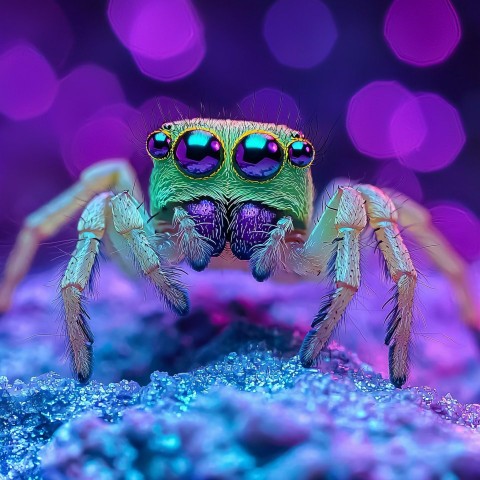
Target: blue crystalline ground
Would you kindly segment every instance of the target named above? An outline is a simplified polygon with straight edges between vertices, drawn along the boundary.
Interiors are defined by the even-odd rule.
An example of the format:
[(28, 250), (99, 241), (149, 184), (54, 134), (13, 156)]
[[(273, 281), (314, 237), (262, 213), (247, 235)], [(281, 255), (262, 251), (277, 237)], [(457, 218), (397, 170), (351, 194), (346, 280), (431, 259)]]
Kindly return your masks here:
[[(480, 477), (480, 406), (474, 403), (480, 396), (480, 376), (471, 364), (478, 363), (478, 346), (462, 324), (447, 293), (449, 288), (441, 277), (432, 276), (432, 287), (418, 294), (422, 307), (434, 312), (438, 323), (427, 326), (430, 331), (447, 327), (453, 342), (430, 342), (413, 361), (409, 387), (398, 391), (381, 374), (387, 352), (381, 341), (384, 315), (380, 308), (385, 299), (365, 293), (346, 321), (357, 324), (343, 327), (336, 336), (348, 349), (333, 341), (314, 370), (302, 368), (295, 353), (326, 287), (316, 284), (258, 284), (243, 272), (207, 272), (187, 277), (192, 295), (192, 313), (181, 320), (167, 313), (141, 282), (134, 283), (109, 266), (104, 266), (97, 297), (88, 304), (95, 341), (95, 371), (92, 382), (84, 387), (72, 380), (62, 357), (64, 348), (51, 279), (56, 276), (48, 271), (29, 278), (17, 296), (14, 309), (0, 320), (0, 376), (0, 422), (0, 478), (153, 479), (431, 479), (451, 480)], [(387, 292), (388, 286), (379, 286), (366, 276), (376, 292)], [(375, 368), (360, 360), (357, 352), (364, 352)], [(417, 378), (438, 389), (419, 385)]]

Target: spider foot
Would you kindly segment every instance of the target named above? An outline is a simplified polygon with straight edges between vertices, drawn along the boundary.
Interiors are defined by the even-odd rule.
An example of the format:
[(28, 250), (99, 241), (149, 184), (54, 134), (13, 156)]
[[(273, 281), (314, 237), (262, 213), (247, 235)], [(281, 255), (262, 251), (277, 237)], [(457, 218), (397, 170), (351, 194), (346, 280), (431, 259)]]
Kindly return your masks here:
[(65, 312), (66, 328), (69, 341), (68, 346), (68, 351), (71, 362), (71, 366), (74, 373), (80, 383), (87, 383), (91, 376), (93, 367), (93, 350), (92, 346), (94, 341), (93, 335), (88, 324), (89, 317), (83, 306), (83, 296), (81, 292), (73, 286), (68, 286), (62, 290)]
[(158, 288), (158, 290), (166, 304), (172, 311), (181, 316), (188, 314), (190, 306), (189, 298), (187, 290), (181, 282), (177, 280), (175, 271), (162, 269), (160, 267), (149, 274), (151, 280)]
[(319, 333), (315, 329), (311, 329), (306, 335), (304, 339), (299, 353), (300, 361), (303, 367), (310, 368), (314, 366), (322, 347), (319, 341), (317, 333)]

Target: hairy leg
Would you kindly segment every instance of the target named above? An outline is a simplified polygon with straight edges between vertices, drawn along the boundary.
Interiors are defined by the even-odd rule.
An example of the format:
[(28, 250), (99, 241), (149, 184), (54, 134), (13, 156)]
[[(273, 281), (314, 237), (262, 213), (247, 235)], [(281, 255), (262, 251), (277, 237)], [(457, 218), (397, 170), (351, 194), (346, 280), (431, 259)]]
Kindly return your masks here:
[(391, 199), (379, 189), (370, 185), (359, 185), (355, 187), (361, 194), (365, 200), (370, 225), (373, 229), (380, 249), (385, 259), (387, 269), (395, 284), (395, 292), (392, 298), (394, 305), (388, 317), (388, 327), (385, 343), (390, 346), (389, 359), (390, 379), (395, 386), (401, 387), (407, 379), (409, 366), (409, 351), (412, 322), (412, 315), (414, 303), (414, 295), (417, 278), (417, 274), (399, 231), (397, 211)]
[(183, 285), (178, 281), (176, 270), (162, 261), (149, 239), (145, 230), (144, 220), (139, 210), (140, 204), (125, 190), (111, 199), (113, 222), (115, 229), (127, 242), (141, 270), (157, 289), (169, 308), (181, 315), (188, 313), (189, 307), (188, 295)]
[(227, 224), (226, 214), (222, 205), (217, 202), (203, 198), (202, 200), (186, 203), (185, 208), (179, 207), (174, 208), (173, 224), (176, 228), (177, 232), (176, 234), (178, 247), (178, 261), (185, 259), (188, 264), (196, 271), (201, 271), (206, 268), (210, 261), (212, 256), (218, 256), (223, 250), (226, 244)]
[(423, 207), (407, 197), (396, 193), (391, 197), (398, 214), (399, 224), (405, 227), (419, 245), (423, 246), (434, 264), (448, 279), (452, 286), (465, 323), (476, 331), (480, 331), (480, 307), (476, 301), (473, 293), (466, 263), (437, 228), (432, 223), (430, 213)]
[[(359, 288), (360, 280), (360, 262), (359, 239), (360, 234), (366, 225), (366, 214), (362, 197), (355, 189), (348, 187), (339, 189), (329, 204), (330, 209), (326, 210), (319, 221), (326, 227), (332, 227), (321, 233), (308, 244), (315, 232), (316, 227), (305, 245), (311, 255), (314, 251), (323, 255), (322, 245), (327, 242), (333, 245), (333, 250), (328, 248), (332, 256), (332, 270), (335, 276), (335, 284), (336, 288), (333, 293), (327, 296), (312, 324), (312, 329), (306, 336), (300, 351), (300, 360), (305, 367), (309, 367), (314, 364), (321, 350), (328, 341), (354, 295)], [(333, 225), (331, 220), (332, 212), (335, 212)], [(335, 232), (334, 238), (330, 239), (334, 230)], [(338, 208), (333, 208), (338, 202)]]
[(275, 273), (280, 265), (284, 264), (288, 250), (286, 241), (286, 237), (293, 228), (293, 224), (290, 217), (282, 217), (277, 223), (274, 229), (269, 232), (268, 238), (265, 242), (254, 247), (253, 253), (250, 259), (250, 268), (255, 279), (259, 281), (263, 281), (267, 279)]
[(140, 187), (133, 169), (126, 161), (119, 160), (98, 163), (84, 171), (79, 181), (48, 203), (27, 217), (21, 230), (17, 237), (14, 247), (7, 260), (3, 277), (0, 283), (0, 312), (6, 311), (10, 306), (13, 293), (16, 287), (28, 271), (40, 243), (56, 234), (64, 225), (71, 221), (72, 217), (79, 213), (92, 198), (99, 193), (111, 190), (115, 191), (128, 190), (132, 192), (135, 198), (140, 199), (141, 195)]
[(99, 250), (99, 243), (104, 235), (106, 224), (106, 210), (112, 194), (108, 193), (103, 193), (91, 200), (83, 212), (78, 224), (79, 239), (69, 262), (61, 283), (61, 294), (64, 306), (64, 315), (68, 344), (68, 350), (71, 361), (72, 369), (80, 382), (87, 382), (91, 375), (92, 369), (92, 352), (93, 336), (88, 323), (88, 316), (83, 305), (85, 288), (89, 285)]

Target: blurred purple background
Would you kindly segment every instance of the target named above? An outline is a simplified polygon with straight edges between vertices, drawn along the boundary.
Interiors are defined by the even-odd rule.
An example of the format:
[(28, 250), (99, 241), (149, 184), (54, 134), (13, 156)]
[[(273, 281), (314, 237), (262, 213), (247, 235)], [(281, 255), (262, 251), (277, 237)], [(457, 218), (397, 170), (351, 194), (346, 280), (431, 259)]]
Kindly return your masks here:
[[(335, 2), (331, 0), (293, 0), (225, 2), (219, 1), (122, 0), (70, 2), (64, 1), (0, 0), (0, 222), (0, 261), (4, 259), (25, 216), (71, 184), (85, 167), (104, 158), (123, 156), (131, 160), (146, 187), (151, 163), (144, 152), (144, 136), (162, 121), (196, 115), (275, 121), (301, 127), (314, 141), (320, 154), (312, 169), (318, 191), (337, 175), (396, 189), (431, 207), (435, 221), (469, 262), (480, 258), (480, 207), (478, 183), (480, 176), (480, 11), (475, 0), (452, 3), (448, 0), (402, 0), (378, 2)], [(44, 246), (36, 267), (59, 256), (58, 248)], [(69, 226), (59, 238), (74, 238), (74, 226)]]

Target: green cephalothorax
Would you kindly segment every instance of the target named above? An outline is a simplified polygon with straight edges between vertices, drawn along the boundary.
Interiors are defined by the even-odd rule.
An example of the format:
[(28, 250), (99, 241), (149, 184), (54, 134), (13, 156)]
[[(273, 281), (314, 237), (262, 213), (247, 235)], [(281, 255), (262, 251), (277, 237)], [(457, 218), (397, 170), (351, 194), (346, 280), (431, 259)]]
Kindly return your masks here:
[(296, 229), (305, 229), (310, 219), (313, 199), (313, 186), (309, 167), (314, 157), (313, 147), (300, 132), (281, 125), (248, 121), (220, 120), (198, 118), (167, 123), (147, 138), (147, 149), (154, 163), (150, 181), (151, 212), (160, 220), (171, 221), (174, 207), (199, 198), (209, 198), (227, 206), (254, 201), (276, 210), (283, 215), (290, 216)]

